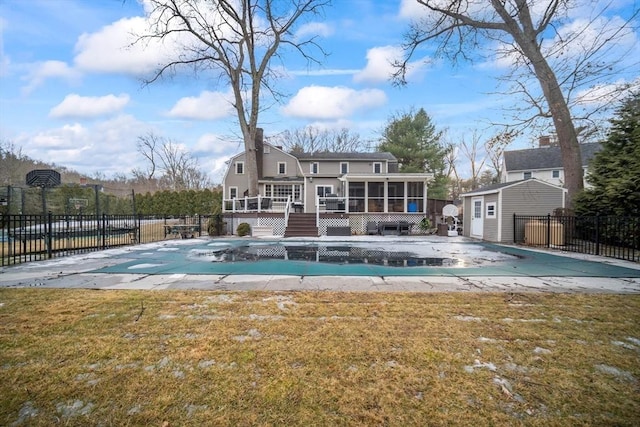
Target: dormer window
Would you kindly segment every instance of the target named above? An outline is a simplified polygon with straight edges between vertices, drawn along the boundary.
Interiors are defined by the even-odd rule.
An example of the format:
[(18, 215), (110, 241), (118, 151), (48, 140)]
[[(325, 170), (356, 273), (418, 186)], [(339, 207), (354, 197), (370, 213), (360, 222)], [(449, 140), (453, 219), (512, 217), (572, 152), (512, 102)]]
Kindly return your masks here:
[(380, 162), (377, 162), (373, 163), (373, 173), (376, 174), (381, 174), (382, 172), (382, 163)]
[(239, 161), (235, 163), (236, 169), (236, 174), (244, 174), (244, 162), (240, 161)]

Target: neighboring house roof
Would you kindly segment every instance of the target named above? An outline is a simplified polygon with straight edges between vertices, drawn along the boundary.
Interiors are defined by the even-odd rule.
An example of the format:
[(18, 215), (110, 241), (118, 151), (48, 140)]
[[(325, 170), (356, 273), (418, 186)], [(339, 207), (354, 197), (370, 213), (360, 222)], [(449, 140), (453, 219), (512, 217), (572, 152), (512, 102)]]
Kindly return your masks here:
[(503, 189), (510, 187), (519, 185), (528, 181), (535, 181), (539, 183), (565, 191), (568, 191), (563, 188), (556, 185), (551, 184), (545, 181), (534, 178), (529, 178), (516, 181), (494, 184), (489, 185), (460, 195), (462, 197), (488, 194), (497, 193)]
[[(563, 169), (560, 146), (551, 146), (531, 149), (508, 151), (504, 151), (504, 162), (506, 171), (522, 171), (548, 169)], [(580, 146), (583, 166), (587, 166), (597, 152), (601, 150), (602, 146), (598, 143), (579, 144)]]
[(395, 161), (398, 159), (389, 152), (323, 152), (321, 153), (293, 153), (291, 154), (300, 160), (382, 160)]

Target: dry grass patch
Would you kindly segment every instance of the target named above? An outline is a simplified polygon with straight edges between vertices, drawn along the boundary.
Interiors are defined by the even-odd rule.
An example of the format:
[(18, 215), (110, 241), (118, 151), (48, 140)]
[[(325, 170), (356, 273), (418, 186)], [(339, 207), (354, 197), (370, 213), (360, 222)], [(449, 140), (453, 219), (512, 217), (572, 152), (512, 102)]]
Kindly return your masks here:
[(50, 425), (56, 423), (101, 425), (295, 425), (634, 425), (640, 417), (640, 296), (587, 295), (425, 294), (344, 293), (174, 292), (2, 289), (0, 293), (0, 425)]

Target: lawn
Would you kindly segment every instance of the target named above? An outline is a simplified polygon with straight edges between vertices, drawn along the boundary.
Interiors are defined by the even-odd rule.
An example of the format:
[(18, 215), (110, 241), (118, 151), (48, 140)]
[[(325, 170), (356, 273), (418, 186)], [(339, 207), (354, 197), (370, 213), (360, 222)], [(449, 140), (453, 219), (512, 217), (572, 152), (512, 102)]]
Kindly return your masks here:
[(155, 426), (250, 425), (343, 425), (347, 426), (468, 425), (637, 425), (640, 414), (640, 296), (568, 294), (483, 294), (465, 293), (433, 294), (296, 292), (280, 293), (249, 292), (117, 291), (24, 289), (0, 289), (0, 425), (151, 425)]

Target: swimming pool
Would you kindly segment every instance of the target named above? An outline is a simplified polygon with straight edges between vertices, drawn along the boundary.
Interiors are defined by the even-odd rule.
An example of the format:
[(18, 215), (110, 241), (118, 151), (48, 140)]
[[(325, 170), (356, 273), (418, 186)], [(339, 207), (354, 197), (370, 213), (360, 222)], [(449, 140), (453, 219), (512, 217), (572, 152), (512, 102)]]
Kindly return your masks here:
[(554, 255), (464, 239), (435, 236), (399, 238), (377, 236), (368, 238), (345, 238), (341, 240), (309, 239), (296, 240), (279, 238), (273, 239), (221, 238), (168, 241), (156, 246), (143, 248), (135, 247), (113, 257), (120, 258), (116, 264), (96, 271), (115, 273), (244, 275), (354, 276), (562, 276), (567, 274), (618, 277), (628, 277), (629, 272), (617, 270), (611, 266), (586, 261), (572, 260)]

